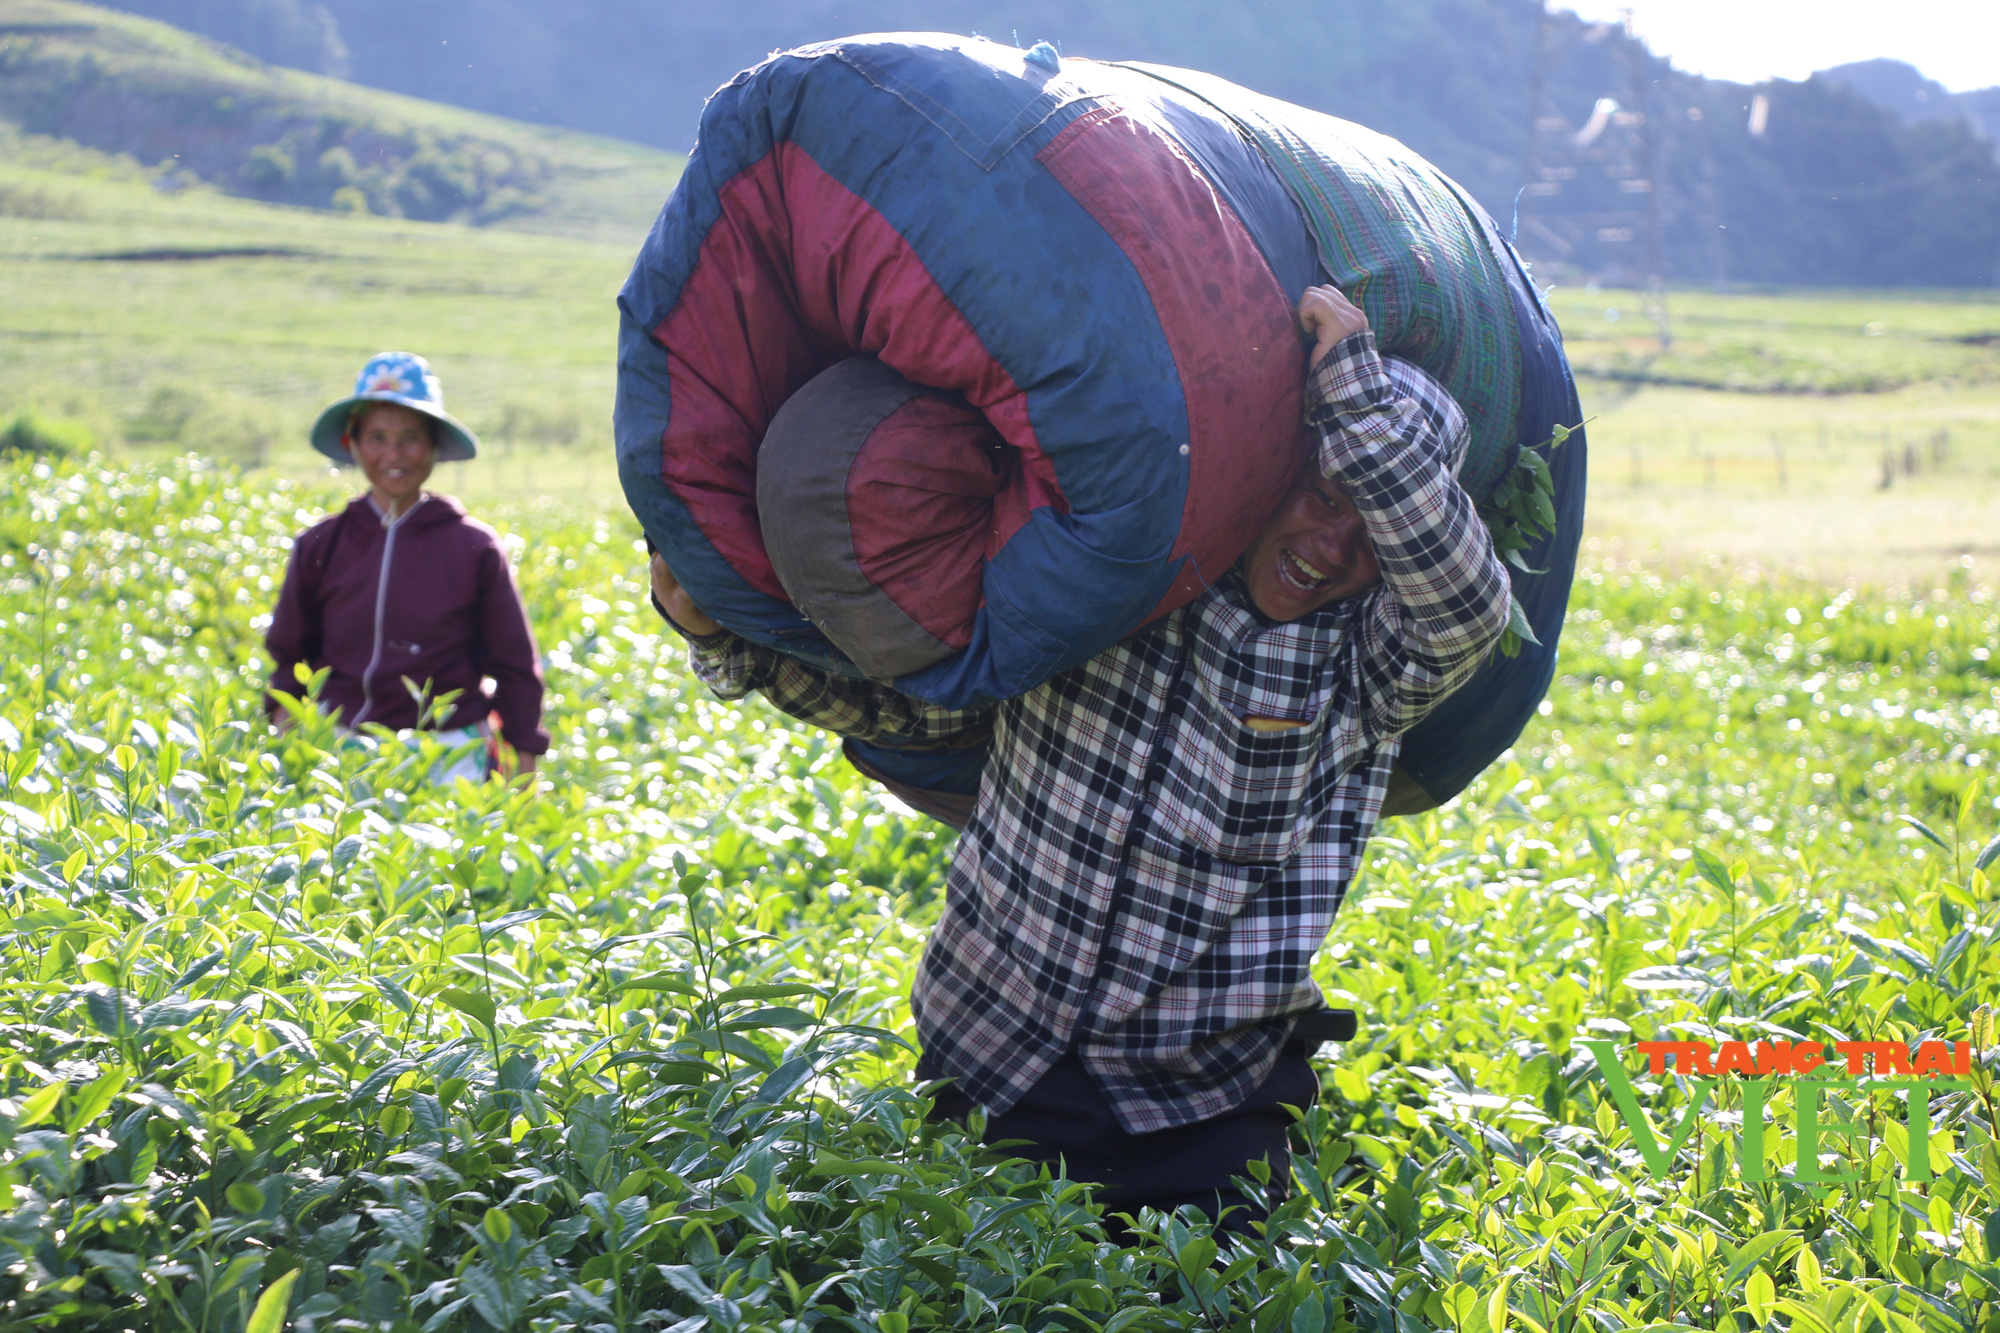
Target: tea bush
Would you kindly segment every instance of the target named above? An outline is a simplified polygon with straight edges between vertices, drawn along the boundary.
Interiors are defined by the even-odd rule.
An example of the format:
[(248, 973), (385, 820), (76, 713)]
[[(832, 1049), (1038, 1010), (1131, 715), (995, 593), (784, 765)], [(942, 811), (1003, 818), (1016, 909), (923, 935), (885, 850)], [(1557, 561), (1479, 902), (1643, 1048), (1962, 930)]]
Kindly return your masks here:
[(48, 418), (32, 412), (24, 411), (18, 413), (0, 429), (0, 456), (15, 454), (33, 454), (63, 456), (84, 452), (91, 443), (87, 429), (75, 422)]
[(1323, 1100), (1302, 1121), (1294, 1193), (1256, 1243), (1221, 1247), (1198, 1218), (1142, 1218), (1136, 1246), (1107, 1239), (1086, 1187), (1024, 1167), (925, 1120), (904, 999), (951, 848), (945, 830), (884, 805), (816, 732), (702, 698), (646, 604), (635, 534), (617, 518), (538, 503), (498, 511), (544, 651), (555, 748), (532, 789), (433, 785), (436, 742), (343, 737), (307, 707), (282, 737), (260, 717), (261, 629), (293, 534), (337, 496), (196, 464), (114, 469), (97, 458), (0, 464), (0, 1326), (158, 1330), (595, 1330), (1230, 1329), (1246, 1333), (1533, 1328), (2000, 1329), (2000, 1164), (1990, 1059), (1974, 1060), (1967, 1090), (1936, 1094), (1926, 1174), (1883, 1095), (1855, 1097), (1867, 1130), (1824, 1147), (1867, 1180), (1829, 1190), (1793, 1178), (1790, 1090), (1774, 1091), (1767, 1181), (1743, 1179), (1740, 1086), (1729, 1082), (1656, 1181), (1580, 1041), (1615, 1038), (1662, 1129), (1683, 1123), (1692, 1081), (1642, 1073), (1628, 1047), (1637, 1038), (1992, 1039), (1995, 807), (1980, 779), (1997, 758), (1996, 607), (1969, 578), (1925, 598), (1593, 568), (1580, 584), (1548, 718), (1450, 810), (1385, 826), (1317, 969), (1323, 986), (1362, 1011), (1363, 1036), (1325, 1061)]

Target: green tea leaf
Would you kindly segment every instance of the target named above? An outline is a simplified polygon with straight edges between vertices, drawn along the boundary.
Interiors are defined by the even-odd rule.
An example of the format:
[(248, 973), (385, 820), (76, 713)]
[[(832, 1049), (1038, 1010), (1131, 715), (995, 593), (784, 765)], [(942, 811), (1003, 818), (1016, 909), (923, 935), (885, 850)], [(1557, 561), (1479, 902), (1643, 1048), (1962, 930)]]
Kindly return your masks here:
[(76, 1092), (73, 1103), (64, 1121), (64, 1132), (74, 1135), (89, 1127), (131, 1081), (123, 1069), (112, 1069), (102, 1074), (90, 1084)]
[(849, 1160), (828, 1154), (822, 1154), (806, 1174), (814, 1176), (844, 1176), (890, 1175), (909, 1176), (921, 1179), (909, 1166), (877, 1158)]
[(1810, 1294), (1817, 1294), (1824, 1289), (1822, 1270), (1818, 1257), (1811, 1247), (1807, 1245), (1801, 1247), (1795, 1262), (1796, 1271), (1799, 1285), (1802, 1290)]
[(1731, 1286), (1744, 1279), (1752, 1268), (1798, 1240), (1798, 1234), (1791, 1230), (1775, 1230), (1762, 1233), (1734, 1248), (1724, 1278), (1724, 1285)]
[(271, 1283), (260, 1296), (244, 1328), (244, 1333), (282, 1333), (291, 1291), (302, 1271), (294, 1268)]
[(335, 872), (345, 871), (359, 856), (365, 846), (364, 839), (359, 835), (350, 835), (339, 840), (332, 849), (329, 859), (329, 863)]
[(115, 1039), (123, 1039), (137, 1035), (139, 1028), (139, 1015), (135, 1007), (121, 991), (106, 989), (85, 992), (84, 998), (87, 1011), (93, 1023), (102, 1034)]
[(807, 1080), (814, 1071), (813, 1061), (805, 1056), (796, 1056), (784, 1062), (764, 1080), (754, 1095), (753, 1100), (768, 1103), (776, 1103), (788, 1096)]
[(449, 1005), (474, 1019), (489, 1029), (495, 1029), (497, 1009), (493, 1000), (482, 994), (455, 988), (447, 988), (437, 993)]
[(1916, 831), (1928, 840), (1943, 850), (1950, 852), (1951, 848), (1940, 835), (1921, 820), (1913, 816), (1905, 814), (1900, 817), (1901, 821)]
[(780, 1006), (755, 1009), (722, 1025), (724, 1032), (736, 1032), (772, 1028), (796, 1030), (817, 1026), (820, 1020), (814, 1015), (791, 1006)]
[(489, 938), (516, 926), (529, 923), (547, 917), (549, 913), (547, 909), (536, 908), (511, 912), (481, 926), (481, 933)]
[(1705, 849), (1698, 847), (1692, 849), (1694, 863), (1701, 878), (1722, 893), (1729, 894), (1736, 892), (1733, 877), (1728, 868), (1721, 860)]
[(226, 955), (224, 951), (219, 950), (209, 954), (192, 964), (169, 984), (167, 994), (172, 994), (183, 990), (206, 975), (223, 961)]
[(478, 976), (497, 979), (511, 985), (523, 988), (532, 988), (533, 982), (520, 972), (512, 963), (502, 956), (465, 953), (452, 955), (451, 960), (462, 968)]
[(43, 1087), (26, 1097), (20, 1104), (20, 1109), (15, 1118), (15, 1127), (22, 1129), (30, 1128), (49, 1118), (66, 1090), (68, 1084), (57, 1082)]
[(810, 985), (778, 983), (739, 986), (727, 989), (716, 997), (717, 1003), (731, 1003), (744, 1000), (759, 1000), (781, 998), (800, 995), (812, 995), (817, 993), (817, 988)]
[(682, 975), (669, 973), (655, 973), (623, 981), (614, 986), (613, 990), (645, 990), (666, 992), (693, 997), (699, 994), (697, 988)]
[(1752, 1272), (1745, 1286), (1745, 1302), (1754, 1317), (1760, 1325), (1770, 1321), (1776, 1299), (1776, 1290), (1773, 1281), (1761, 1267)]
[(369, 977), (370, 982), (401, 1011), (406, 1014), (414, 1012), (416, 1005), (415, 999), (400, 985), (391, 978), (379, 974)]
[(488, 1237), (496, 1243), (503, 1245), (512, 1238), (514, 1231), (512, 1220), (503, 1208), (489, 1208), (483, 1216), (482, 1229)]
[(1535, 636), (1532, 624), (1518, 599), (1510, 599), (1507, 632), (1523, 642), (1540, 646), (1540, 640)]
[(1503, 1276), (1488, 1296), (1485, 1311), (1488, 1327), (1495, 1333), (1503, 1333), (1508, 1328), (1512, 1312), (1507, 1300), (1512, 1278), (1512, 1274)]
[(1557, 515), (1549, 496), (1537, 489), (1531, 495), (1532, 513), (1535, 521), (1545, 530), (1552, 531), (1556, 528), (1558, 521)]
[(627, 1064), (649, 1064), (654, 1066), (654, 1077), (662, 1085), (697, 1085), (721, 1076), (722, 1071), (707, 1062), (659, 1055), (655, 1052), (621, 1052), (605, 1062), (604, 1068), (608, 1069)]
[(1878, 1198), (1869, 1206), (1867, 1224), (1870, 1254), (1884, 1272), (1893, 1272), (1895, 1259), (1901, 1240), (1900, 1202), (1892, 1196)]

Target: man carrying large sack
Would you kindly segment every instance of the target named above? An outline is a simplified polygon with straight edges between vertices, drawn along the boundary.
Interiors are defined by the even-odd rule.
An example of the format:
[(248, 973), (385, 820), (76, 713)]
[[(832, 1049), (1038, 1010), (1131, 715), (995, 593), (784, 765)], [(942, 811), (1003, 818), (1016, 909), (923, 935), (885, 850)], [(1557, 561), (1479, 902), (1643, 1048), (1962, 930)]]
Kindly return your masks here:
[[(1464, 410), (1472, 438), (1459, 475), (1512, 567), (1514, 625), (1496, 654), (1404, 737), (1385, 810), (1405, 814), (1449, 801), (1514, 741), (1549, 687), (1582, 519), (1585, 464), (1577, 404), (1553, 318), (1493, 220), (1435, 167), (1383, 135), (1188, 70), (1102, 62), (939, 33), (856, 35), (780, 54), (733, 79), (706, 103), (696, 150), (621, 289), (616, 434), (621, 484), (644, 531), (703, 609), (738, 636), (835, 673), (893, 683), (899, 692), (953, 710), (1022, 695), (1185, 605), (1224, 578), (1287, 488), (1301, 444), (1301, 371), (1293, 310), (1307, 287), (1335, 285), (1365, 311), (1381, 352), (1418, 365)], [(962, 825), (978, 789), (985, 744), (975, 731), (947, 745), (891, 733), (844, 747), (858, 768), (892, 787), (939, 797), (922, 808)], [(847, 422), (840, 435), (791, 430), (823, 418)]]
[(999, 707), (958, 712), (923, 703), (876, 682), (827, 673), (732, 635), (697, 607), (661, 559), (652, 568), (659, 607), (690, 639), (695, 670), (724, 699), (758, 690), (783, 711), (862, 740), (948, 745), (956, 733), (993, 731), (990, 758), (949, 874), (946, 909), (925, 953), (911, 1002), (923, 1048), (919, 1075), (953, 1080), (938, 1102), (948, 1114), (985, 1106), (989, 1139), (1027, 1139), (1040, 1160), (1063, 1160), (1072, 1179), (1099, 1181), (1110, 1212), (1195, 1205), (1243, 1231), (1270, 1201), (1245, 1198), (1232, 1183), (1252, 1158), (1269, 1162), (1282, 1189), (1289, 1113), (1318, 1095), (1296, 1020), (1324, 1004), (1308, 973), (1379, 814), (1401, 735), (1472, 672), (1509, 624), (1510, 585), (1472, 501), (1454, 478), (1468, 438), (1464, 412), (1436, 382), (1406, 361), (1379, 356), (1365, 316), (1331, 287), (1312, 288), (1298, 306), (1313, 345), (1305, 403), (1318, 447), (1240, 562), (1208, 592), (1134, 636)]

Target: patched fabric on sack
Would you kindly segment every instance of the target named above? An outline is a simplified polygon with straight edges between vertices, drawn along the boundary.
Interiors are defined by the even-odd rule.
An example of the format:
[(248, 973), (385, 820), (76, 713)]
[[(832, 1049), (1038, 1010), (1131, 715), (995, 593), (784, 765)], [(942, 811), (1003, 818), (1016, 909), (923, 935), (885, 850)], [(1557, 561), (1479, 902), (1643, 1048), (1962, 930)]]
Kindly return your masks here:
[[(1298, 414), (1305, 364), (1292, 310), (1304, 287), (1331, 279), (1368, 312), (1383, 353), (1414, 361), (1464, 406), (1474, 434), (1462, 481), (1482, 501), (1528, 448), (1579, 418), (1553, 321), (1489, 218), (1443, 174), (1386, 137), (1189, 71), (1100, 63), (931, 33), (848, 38), (776, 56), (719, 90), (705, 109), (698, 146), (622, 291), (617, 433), (621, 478), (633, 510), (698, 605), (735, 633), (833, 671), (891, 681), (907, 694), (954, 709), (1019, 695), (1209, 589), (1249, 544), (1305, 454)], [(1540, 644), (1494, 664), (1439, 712), (1477, 694), (1450, 722), (1411, 733), (1406, 768), (1430, 800), (1446, 798), (1510, 743), (1547, 687), (1581, 519), (1583, 447), (1579, 436), (1552, 458), (1562, 522), (1515, 580)], [(817, 404), (854, 401), (817, 377), (847, 362), (858, 377), (911, 388), (857, 428), (826, 431), (827, 459), (812, 456)], [(760, 454), (772, 426), (808, 385), (782, 456), (806, 503), (760, 494)], [(958, 762), (947, 790), (976, 790), (977, 764)], [(916, 788), (891, 752), (875, 752), (872, 767)]]
[[(902, 605), (948, 655), (893, 677), (910, 694), (954, 707), (1017, 695), (1199, 594), (1231, 566), (1285, 487), (1301, 452), (1302, 349), (1292, 306), (1318, 270), (1310, 234), (1270, 166), (1220, 113), (1154, 78), (1086, 61), (1039, 62), (991, 42), (921, 35), (846, 40), (776, 57), (717, 93), (705, 111), (699, 145), (623, 290), (617, 429), (621, 474), (631, 506), (697, 603), (734, 632), (840, 671), (863, 670), (800, 610), (773, 570), (757, 513), (757, 455), (766, 430), (789, 398), (834, 363), (868, 355), (915, 384), (956, 396), (985, 418), (1009, 453), (972, 574), (956, 606)], [(855, 532), (858, 549), (890, 549), (884, 533)]]

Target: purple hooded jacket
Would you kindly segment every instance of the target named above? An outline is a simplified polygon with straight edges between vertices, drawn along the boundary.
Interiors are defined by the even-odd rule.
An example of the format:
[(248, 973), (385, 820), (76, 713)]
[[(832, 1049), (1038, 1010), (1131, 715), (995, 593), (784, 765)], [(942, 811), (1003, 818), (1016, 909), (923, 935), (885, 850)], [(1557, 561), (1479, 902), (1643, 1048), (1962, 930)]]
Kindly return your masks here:
[[(541, 719), (544, 686), (534, 637), (498, 536), (449, 497), (429, 493), (390, 525), (366, 494), (297, 537), (265, 645), (275, 662), (272, 689), (298, 694), (294, 664), (332, 668), (320, 700), (351, 728), (370, 721), (396, 730), (416, 727), (420, 710), (404, 680), (428, 687), (430, 697), (461, 690), (454, 709), (434, 722), (442, 729), (476, 725), (497, 707), (505, 740), (521, 753), (539, 755), (550, 747)], [(490, 695), (482, 682), (489, 676), (496, 684)]]

